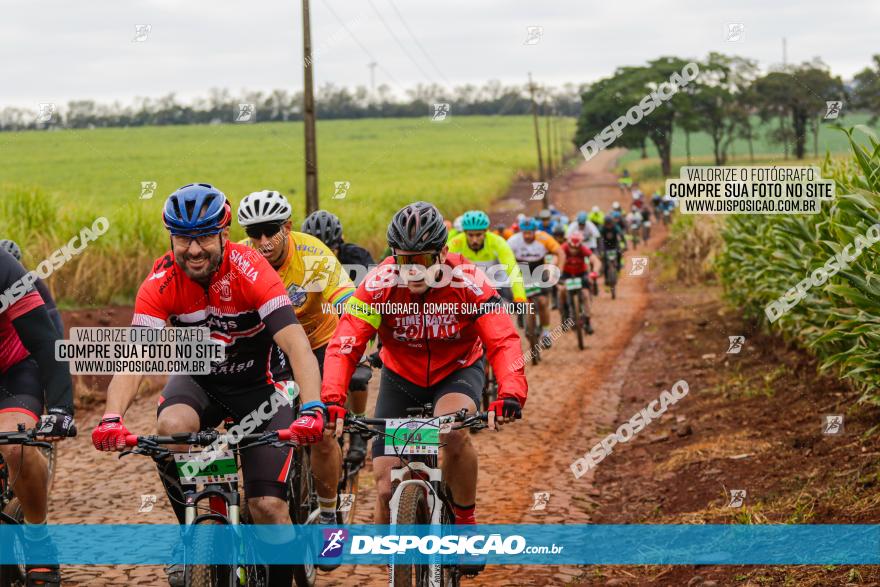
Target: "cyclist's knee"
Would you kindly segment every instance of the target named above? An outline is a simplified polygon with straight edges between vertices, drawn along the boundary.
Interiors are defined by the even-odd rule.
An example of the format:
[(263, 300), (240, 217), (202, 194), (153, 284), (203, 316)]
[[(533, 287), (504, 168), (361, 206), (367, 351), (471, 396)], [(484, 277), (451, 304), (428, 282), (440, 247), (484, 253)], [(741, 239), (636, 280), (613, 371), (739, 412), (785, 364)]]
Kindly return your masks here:
[(290, 522), (287, 504), (284, 500), (276, 497), (266, 496), (248, 498), (248, 507), (253, 518), (256, 523), (263, 524), (269, 523), (274, 524), (289, 524)]
[(167, 435), (184, 432), (195, 432), (199, 430), (200, 424), (200, 420), (198, 415), (192, 407), (184, 404), (175, 404), (164, 409), (160, 412), (157, 421), (157, 430), (159, 435)]
[(453, 430), (445, 435), (443, 448), (444, 458), (450, 458), (454, 459), (459, 454), (472, 448), (469, 431), (465, 430)]
[(17, 470), (19, 465), (22, 461), (23, 455), (28, 454), (23, 449), (24, 447), (20, 445), (8, 445), (4, 446), (0, 446), (0, 453), (13, 471)]
[[(327, 430), (319, 443), (311, 445), (311, 450), (315, 456), (321, 455), (319, 457), (326, 458), (333, 455), (331, 454), (340, 452), (339, 444), (334, 434), (330, 434)], [(337, 425), (342, 424), (339, 421)]]

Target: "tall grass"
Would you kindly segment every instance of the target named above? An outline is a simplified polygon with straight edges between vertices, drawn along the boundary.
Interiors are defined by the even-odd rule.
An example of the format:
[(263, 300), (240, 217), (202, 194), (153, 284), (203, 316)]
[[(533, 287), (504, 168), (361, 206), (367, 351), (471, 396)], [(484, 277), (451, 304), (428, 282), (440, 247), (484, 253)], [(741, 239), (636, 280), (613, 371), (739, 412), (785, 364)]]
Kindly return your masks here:
[[(880, 220), (880, 143), (868, 129), (862, 128), (867, 134), (867, 144), (858, 143), (851, 130), (846, 133), (852, 152), (851, 161), (835, 162), (828, 158), (823, 167), (823, 176), (834, 178), (838, 196), (817, 215), (731, 216), (722, 233), (726, 246), (718, 261), (717, 267), (728, 297), (748, 315), (763, 319), (763, 308), (797, 283)], [(822, 286), (811, 288), (805, 299), (775, 322), (771, 328), (780, 329), (786, 338), (804, 345), (821, 358), (821, 370), (836, 370), (863, 391), (863, 399), (880, 405), (880, 257), (876, 248), (867, 248), (847, 269), (843, 269)]]

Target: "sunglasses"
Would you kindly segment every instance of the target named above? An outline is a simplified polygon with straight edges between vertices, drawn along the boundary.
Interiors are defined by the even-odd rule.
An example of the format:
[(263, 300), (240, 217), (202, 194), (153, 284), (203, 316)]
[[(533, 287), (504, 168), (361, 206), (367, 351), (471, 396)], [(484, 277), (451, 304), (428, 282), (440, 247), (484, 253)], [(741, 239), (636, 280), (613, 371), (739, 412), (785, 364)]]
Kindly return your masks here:
[(245, 229), (247, 236), (253, 239), (259, 239), (263, 236), (269, 238), (273, 237), (279, 233), (283, 225), (278, 223), (264, 223), (250, 226)]
[(422, 253), (404, 254), (395, 253), (394, 256), (396, 264), (403, 266), (404, 265), (416, 265), (424, 267), (429, 267), (435, 264), (439, 257), (439, 252), (420, 252)]
[(172, 244), (176, 247), (183, 247), (190, 248), (192, 241), (196, 241), (201, 248), (205, 248), (207, 246), (216, 242), (217, 233), (196, 236), (182, 235), (171, 235)]

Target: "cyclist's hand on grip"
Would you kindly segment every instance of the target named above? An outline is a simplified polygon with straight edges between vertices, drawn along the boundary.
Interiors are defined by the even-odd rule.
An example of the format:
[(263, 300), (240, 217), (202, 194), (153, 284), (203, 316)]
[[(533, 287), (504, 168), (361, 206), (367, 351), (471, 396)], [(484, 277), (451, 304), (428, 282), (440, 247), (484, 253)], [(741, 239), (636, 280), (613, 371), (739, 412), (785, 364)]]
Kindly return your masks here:
[(97, 450), (104, 451), (113, 451), (123, 449), (126, 445), (126, 438), (130, 433), (123, 424), (121, 416), (114, 414), (105, 414), (98, 426), (96, 426), (92, 433), (92, 438), (93, 444)]
[(511, 422), (521, 418), (521, 405), (518, 399), (514, 397), (508, 397), (497, 400), (489, 404), (489, 411), (494, 411), (496, 416), (496, 427), (500, 427), (500, 425)]
[(327, 409), (328, 419), (325, 425), (325, 431), (329, 431), (331, 433), (335, 432), (337, 426), (342, 426), (347, 412), (346, 407), (333, 403), (327, 403)]
[(300, 444), (313, 444), (322, 441), (326, 407), (320, 402), (310, 402), (303, 405), (299, 413), (299, 417), (289, 427), (293, 440)]
[(73, 415), (63, 408), (52, 408), (47, 415), (41, 416), (37, 431), (38, 434), (46, 437), (50, 440), (60, 440), (68, 437), (72, 437), (76, 436), (77, 432)]
[(375, 351), (368, 356), (368, 360), (371, 367), (376, 369), (380, 369), (383, 367), (383, 363), (379, 355), (379, 351)]

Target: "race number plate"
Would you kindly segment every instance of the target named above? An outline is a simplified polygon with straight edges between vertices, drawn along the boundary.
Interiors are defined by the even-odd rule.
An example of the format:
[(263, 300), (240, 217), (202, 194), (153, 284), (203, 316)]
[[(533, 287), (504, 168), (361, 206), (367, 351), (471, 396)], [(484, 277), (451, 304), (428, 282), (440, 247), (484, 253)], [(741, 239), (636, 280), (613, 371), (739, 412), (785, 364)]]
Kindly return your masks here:
[(541, 290), (540, 286), (529, 285), (525, 287), (525, 292), (527, 297), (532, 297), (540, 294)]
[[(199, 483), (217, 483), (234, 482), (238, 480), (238, 471), (235, 457), (231, 449), (222, 451), (183, 453), (173, 454), (181, 483), (187, 485), (195, 485)], [(190, 466), (184, 466), (190, 462)]]
[(566, 290), (577, 290), (582, 289), (582, 283), (581, 278), (577, 277), (572, 277), (574, 278), (569, 278), (564, 281)]
[(439, 434), (440, 430), (436, 419), (426, 418), (419, 419), (388, 419), (386, 423), (385, 456), (404, 455), (435, 455), (439, 453)]

